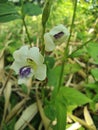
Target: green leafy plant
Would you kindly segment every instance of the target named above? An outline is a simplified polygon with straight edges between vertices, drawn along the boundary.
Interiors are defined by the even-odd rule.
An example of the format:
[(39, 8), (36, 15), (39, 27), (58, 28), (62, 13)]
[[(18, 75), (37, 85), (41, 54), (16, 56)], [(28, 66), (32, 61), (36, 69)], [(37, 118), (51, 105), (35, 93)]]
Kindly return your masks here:
[[(0, 27), (2, 29), (0, 37), (0, 73), (2, 73), (2, 76), (0, 76), (1, 89), (0, 90), (0, 102), (1, 104), (0, 109), (3, 113), (0, 113), (0, 129), (3, 130), (9, 129), (22, 130), (30, 130), (64, 130), (68, 128), (70, 129), (74, 122), (78, 122), (79, 124), (77, 129), (80, 130), (85, 128), (88, 129), (96, 130), (97, 125), (96, 124), (97, 121), (96, 116), (98, 108), (98, 88), (97, 90), (98, 71), (97, 67), (98, 61), (98, 52), (97, 33), (96, 29), (98, 21), (89, 13), (89, 9), (92, 5), (91, 1), (88, 2), (78, 1), (77, 0), (71, 1), (70, 0), (66, 1), (61, 0), (59, 1), (46, 0), (42, 8), (37, 4), (33, 3), (33, 1), (29, 1), (20, 0), (18, 5), (10, 1), (5, 0), (4, 2), (0, 2), (0, 21), (2, 24)], [(71, 122), (67, 119), (70, 118)], [(93, 23), (94, 19), (96, 21)], [(10, 32), (10, 35), (7, 34)], [(86, 10), (86, 14), (84, 13)]]

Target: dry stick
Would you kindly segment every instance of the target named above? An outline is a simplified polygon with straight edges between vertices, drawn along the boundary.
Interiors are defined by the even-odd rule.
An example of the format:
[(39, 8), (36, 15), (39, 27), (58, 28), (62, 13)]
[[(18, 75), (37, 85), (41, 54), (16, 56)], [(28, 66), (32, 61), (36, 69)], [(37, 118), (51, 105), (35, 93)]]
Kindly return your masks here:
[(83, 120), (82, 120), (79, 118), (73, 115), (69, 114), (68, 115), (69, 117), (75, 121), (79, 122), (79, 123), (89, 130), (96, 130), (96, 128), (92, 126), (90, 126)]
[(47, 118), (42, 107), (42, 103), (38, 96), (38, 90), (36, 88), (36, 97), (38, 109), (40, 113), (40, 115), (42, 119), (43, 124), (45, 128), (45, 130), (53, 130), (50, 126), (51, 121)]
[[(6, 87), (7, 84), (12, 74), (12, 70), (10, 70), (9, 74), (4, 85), (2, 89), (1, 96), (3, 92)], [(3, 118), (1, 123), (1, 127), (0, 130), (2, 130), (3, 124), (5, 119), (6, 113), (4, 110)]]
[(5, 89), (8, 82), (11, 76), (13, 71), (11, 70), (10, 69), (8, 76), (4, 85), (2, 89), (1, 95), (0, 96), (1, 96), (4, 90)]

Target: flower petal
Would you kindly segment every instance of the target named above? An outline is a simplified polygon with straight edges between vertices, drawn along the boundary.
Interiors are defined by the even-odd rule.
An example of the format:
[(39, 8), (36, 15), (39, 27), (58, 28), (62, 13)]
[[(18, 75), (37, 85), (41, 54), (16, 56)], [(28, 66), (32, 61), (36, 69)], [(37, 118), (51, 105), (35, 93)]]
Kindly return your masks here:
[(26, 62), (27, 55), (29, 51), (29, 47), (27, 46), (23, 46), (18, 50), (16, 50), (13, 54), (14, 59), (17, 61), (21, 61), (21, 60), (25, 62)]
[(27, 84), (27, 83), (29, 79), (30, 78), (19, 78), (18, 80), (18, 84)]
[(50, 51), (54, 50), (55, 46), (55, 43), (54, 43), (52, 38), (51, 37), (49, 33), (45, 33), (44, 36), (45, 48), (46, 51)]
[(16, 74), (20, 74), (19, 73), (20, 68), (26, 65), (27, 64), (23, 64), (23, 62), (14, 61), (10, 68), (14, 70), (16, 73)]
[(44, 58), (39, 51), (39, 48), (35, 47), (29, 48), (28, 46), (24, 46), (19, 49), (20, 50), (15, 51), (13, 55), (15, 60), (11, 66), (12, 69), (15, 70), (16, 73), (19, 77), (18, 84), (22, 84), (22, 83), (26, 84), (29, 79), (33, 76), (39, 80), (44, 80), (46, 76), (46, 65), (43, 64), (44, 60)]
[(34, 74), (35, 73), (31, 73), (27, 76), (29, 77), (23, 77), (23, 78), (19, 76), (18, 80), (18, 84), (27, 84), (27, 83), (29, 80)]
[(46, 65), (44, 64), (40, 64), (42, 65), (39, 65), (35, 73), (35, 78), (39, 80), (44, 80), (46, 77)]
[(40, 49), (36, 47), (32, 47), (32, 49), (31, 47), (28, 53), (28, 58), (32, 59), (36, 64), (40, 64), (44, 62), (44, 59), (42, 55), (40, 54), (39, 50)]

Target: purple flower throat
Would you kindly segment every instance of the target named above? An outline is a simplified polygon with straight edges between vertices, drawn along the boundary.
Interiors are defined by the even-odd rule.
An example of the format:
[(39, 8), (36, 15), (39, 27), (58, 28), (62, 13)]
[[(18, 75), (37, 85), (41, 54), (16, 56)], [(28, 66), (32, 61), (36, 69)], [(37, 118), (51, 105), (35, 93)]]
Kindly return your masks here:
[(57, 39), (61, 38), (64, 34), (64, 31), (63, 33), (62, 31), (54, 35), (54, 38)]
[(31, 72), (31, 68), (27, 66), (25, 66), (21, 68), (20, 67), (19, 74), (21, 77), (21, 78), (28, 77), (28, 76)]

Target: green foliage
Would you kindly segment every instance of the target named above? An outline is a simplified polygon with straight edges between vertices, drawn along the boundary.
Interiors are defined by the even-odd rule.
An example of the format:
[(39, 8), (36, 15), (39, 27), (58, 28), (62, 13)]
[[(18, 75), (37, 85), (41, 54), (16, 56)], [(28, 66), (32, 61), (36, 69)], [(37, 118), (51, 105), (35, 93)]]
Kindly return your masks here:
[(7, 22), (17, 19), (21, 18), (20, 17), (20, 16), (15, 7), (13, 4), (5, 3), (0, 3), (0, 22)]
[(26, 15), (32, 16), (36, 16), (42, 13), (41, 8), (39, 6), (32, 3), (27, 2), (27, 4), (26, 2), (23, 6), (23, 13)]
[(55, 105), (56, 111), (57, 124), (52, 128), (55, 130), (61, 130), (59, 129), (64, 130), (65, 130), (66, 126), (66, 120), (67, 114), (66, 116), (67, 111), (66, 107), (67, 109), (65, 101), (62, 100), (62, 97), (58, 97), (57, 96)]
[(50, 69), (52, 69), (55, 63), (55, 59), (52, 57), (46, 56), (45, 59), (45, 63), (47, 64), (47, 68)]
[(42, 19), (42, 25), (45, 26), (50, 14), (51, 7), (52, 3), (52, 0), (47, 0), (45, 4), (45, 6), (43, 10)]
[(79, 64), (75, 63), (72, 64), (68, 63), (66, 64), (65, 65), (65, 71), (64, 69), (65, 73), (66, 74), (70, 74), (78, 72), (81, 68)]
[(8, 1), (9, 0), (0, 0), (0, 3), (4, 3)]
[(86, 93), (91, 100), (92, 98), (92, 102), (90, 103), (90, 107), (95, 113), (96, 111), (96, 104), (98, 101), (98, 82), (94, 82), (96, 83), (90, 83), (86, 84), (85, 83)]
[[(36, 92), (35, 90), (37, 85), (39, 97), (42, 101), (46, 116), (52, 121), (51, 125), (54, 130), (65, 130), (67, 124), (66, 120), (68, 112), (73, 113), (73, 110), (79, 111), (75, 108), (82, 107), (87, 104), (88, 104), (90, 111), (88, 112), (92, 112), (92, 117), (97, 127), (98, 118), (97, 120), (96, 115), (98, 108), (95, 106), (98, 102), (98, 71), (97, 67), (98, 61), (98, 42), (97, 44), (98, 38), (97, 39), (98, 33), (97, 4), (90, 2), (80, 1), (82, 2), (78, 3), (76, 15), (69, 46), (70, 52), (73, 52), (67, 58), (66, 62), (64, 66), (64, 72), (62, 80), (62, 84), (58, 89), (58, 84), (60, 79), (61, 73), (63, 53), (66, 46), (67, 39), (62, 45), (60, 43), (54, 51), (49, 53), (45, 52), (44, 54), (45, 58), (44, 62), (47, 66), (47, 77), (45, 81), (41, 82), (37, 80), (32, 79), (31, 86), (17, 85), (17, 77), (13, 74), (9, 79), (12, 84), (12, 89), (9, 101), (10, 102), (8, 106), (7, 113), (10, 114), (10, 109), (14, 108), (19, 101), (25, 97), (29, 97), (29, 102), (25, 103), (22, 107), (17, 113), (18, 117), (19, 117), (23, 110), (28, 107), (28, 103), (29, 104), (36, 101), (35, 96), (36, 98)], [(8, 73), (8, 69), (13, 60), (12, 56), (14, 51), (19, 48), (23, 45), (28, 44), (28, 36), (26, 31), (28, 31), (30, 36), (30, 41), (33, 46), (38, 46), (41, 52), (42, 46), (41, 44), (43, 37), (41, 37), (45, 30), (47, 33), (52, 27), (58, 24), (64, 24), (70, 31), (71, 19), (72, 21), (73, 8), (74, 4), (73, 1), (67, 0), (66, 1), (62, 0), (51, 1), (47, 0), (43, 8), (41, 8), (36, 4), (29, 1), (24, 1), (22, 6), (20, 2), (18, 6), (6, 0), (0, 1), (0, 22), (5, 24), (0, 24), (0, 52), (4, 51), (4, 60), (2, 63), (2, 53), (0, 53), (0, 68), (4, 61), (3, 71), (4, 69), (4, 77), (2, 81), (2, 76), (0, 76), (0, 82), (5, 82), (8, 76), (9, 77)], [(9, 130), (14, 129), (14, 126), (17, 120), (15, 115), (8, 123), (4, 125), (4, 130), (9, 129)], [(34, 125), (37, 130), (42, 117), (39, 112), (30, 123)], [(5, 101), (3, 95), (0, 99), (0, 124), (2, 121)], [(95, 38), (86, 44), (85, 44), (90, 38), (94, 37)], [(21, 22), (23, 22), (21, 16), (26, 16), (24, 20), (25, 24)], [(78, 72), (83, 69), (83, 75)], [(46, 27), (42, 31), (42, 25)], [(84, 130), (83, 126), (78, 130)], [(52, 125), (55, 119), (56, 124)], [(90, 75), (93, 80), (89, 80)], [(69, 75), (72, 75), (72, 78), (70, 79)], [(28, 90), (31, 92), (28, 95)], [(24, 129), (29, 129), (28, 126)], [(76, 58), (78, 62), (73, 59)], [(68, 85), (66, 88), (66, 81)], [(80, 88), (82, 82), (82, 89)], [(83, 117), (82, 114), (79, 118)], [(30, 124), (26, 122), (26, 125)]]
[[(73, 105), (75, 105), (80, 106), (85, 104), (91, 102), (91, 100), (83, 94), (75, 89), (74, 88), (62, 87), (59, 92), (60, 96), (64, 99), (62, 100), (65, 100), (68, 106)], [(77, 99), (77, 97), (78, 97), (78, 98)]]
[(98, 63), (98, 43), (92, 42), (88, 44), (87, 49), (88, 53), (94, 60), (97, 65)]
[(55, 102), (54, 101), (52, 102), (47, 102), (47, 104), (45, 106), (44, 110), (46, 115), (51, 121), (55, 120), (56, 116), (56, 107), (54, 105)]
[(57, 66), (57, 67), (50, 69), (49, 68), (47, 75), (48, 73), (47, 77), (48, 75), (48, 85), (51, 86), (57, 86), (58, 82), (61, 69), (61, 66)]
[[(49, 119), (51, 119), (53, 121), (54, 119), (57, 120), (57, 124), (54, 126), (53, 127), (54, 130), (58, 130), (60, 129), (65, 130), (66, 123), (65, 125), (66, 117), (67, 110), (69, 112), (70, 112), (77, 107), (80, 106), (84, 105), (91, 102), (91, 100), (83, 94), (76, 90), (76, 89), (65, 87), (61, 87), (57, 95), (56, 96), (52, 95), (52, 98), (50, 102), (48, 103), (47, 104), (45, 108), (45, 112)], [(54, 92), (53, 93), (54, 95)], [(73, 109), (70, 109), (71, 108)]]
[(95, 68), (91, 70), (91, 72), (97, 82), (98, 80), (98, 69), (96, 68)]

